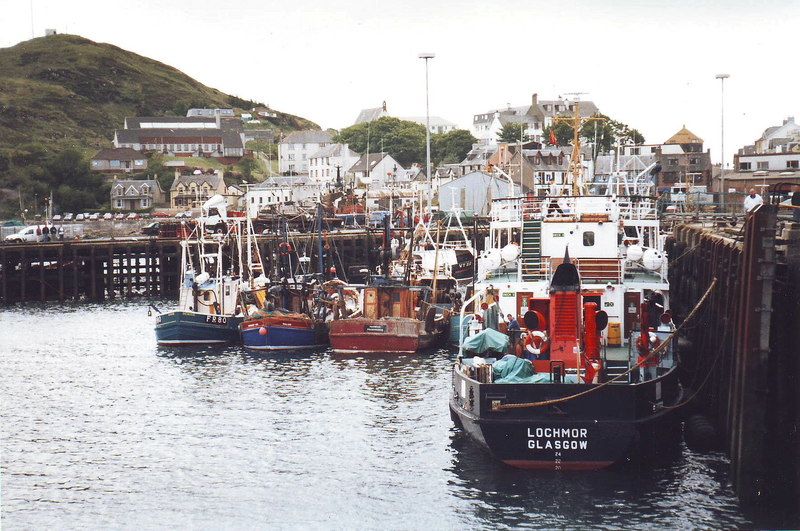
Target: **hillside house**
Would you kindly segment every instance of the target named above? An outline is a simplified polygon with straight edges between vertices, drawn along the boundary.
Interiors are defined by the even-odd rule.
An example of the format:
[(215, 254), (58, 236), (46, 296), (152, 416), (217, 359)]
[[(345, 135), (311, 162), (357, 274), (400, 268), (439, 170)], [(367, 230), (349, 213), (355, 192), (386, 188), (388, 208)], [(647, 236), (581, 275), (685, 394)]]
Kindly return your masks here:
[(113, 179), (110, 191), (110, 201), (111, 209), (117, 211), (133, 211), (146, 210), (161, 205), (164, 201), (164, 194), (157, 180), (131, 180)]
[(345, 175), (350, 169), (360, 158), (359, 154), (350, 149), (347, 144), (339, 144), (337, 143), (326, 146), (311, 154), (309, 161), (309, 177), (311, 181), (321, 184), (335, 183), (337, 178), (337, 173), (343, 180)]
[(179, 171), (176, 171), (175, 178), (170, 189), (170, 204), (171, 208), (184, 210), (198, 208), (207, 200), (215, 194), (226, 195), (227, 189), (220, 171), (216, 170), (214, 173), (200, 174), (183, 174)]
[(380, 188), (408, 184), (405, 169), (392, 157), (386, 153), (363, 154), (347, 173), (347, 184), (354, 189), (359, 188)]
[(293, 132), (289, 134), (280, 141), (279, 146), (279, 172), (283, 174), (308, 174), (309, 170), (309, 159), (311, 155), (330, 144), (332, 140), (332, 136), (329, 132), (320, 130), (306, 130)]
[(144, 171), (147, 167), (147, 157), (135, 150), (128, 148), (110, 148), (101, 150), (93, 156), (90, 163), (90, 167), (92, 171), (105, 172), (121, 172), (128, 173)]

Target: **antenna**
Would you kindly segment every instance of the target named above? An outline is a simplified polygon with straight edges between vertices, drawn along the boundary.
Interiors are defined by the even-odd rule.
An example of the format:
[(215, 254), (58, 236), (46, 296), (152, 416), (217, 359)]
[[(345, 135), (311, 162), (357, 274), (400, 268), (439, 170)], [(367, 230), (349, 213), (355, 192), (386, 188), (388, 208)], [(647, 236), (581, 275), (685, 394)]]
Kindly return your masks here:
[(564, 96), (572, 96), (575, 98), (571, 98), (575, 101), (580, 101), (580, 97), (589, 93), (587, 92), (566, 92), (568, 93), (564, 93)]

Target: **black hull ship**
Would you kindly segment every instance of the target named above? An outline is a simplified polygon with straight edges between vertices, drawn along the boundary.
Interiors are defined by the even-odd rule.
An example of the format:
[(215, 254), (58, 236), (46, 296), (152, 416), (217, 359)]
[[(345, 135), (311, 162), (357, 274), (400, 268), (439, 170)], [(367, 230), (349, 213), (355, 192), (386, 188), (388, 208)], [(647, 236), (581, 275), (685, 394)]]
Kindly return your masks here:
[(561, 470), (580, 470), (604, 468), (625, 461), (641, 452), (658, 452), (661, 443), (680, 431), (679, 405), (684, 397), (678, 381), (677, 369), (673, 368), (658, 378), (643, 383), (627, 385), (610, 385), (598, 393), (547, 406), (518, 409), (495, 409), (500, 404), (536, 403), (573, 396), (598, 385), (574, 384), (491, 384), (478, 382), (458, 370), (453, 371), (453, 387), (450, 402), (451, 417), (471, 438), (487, 450), (494, 458), (517, 468)]

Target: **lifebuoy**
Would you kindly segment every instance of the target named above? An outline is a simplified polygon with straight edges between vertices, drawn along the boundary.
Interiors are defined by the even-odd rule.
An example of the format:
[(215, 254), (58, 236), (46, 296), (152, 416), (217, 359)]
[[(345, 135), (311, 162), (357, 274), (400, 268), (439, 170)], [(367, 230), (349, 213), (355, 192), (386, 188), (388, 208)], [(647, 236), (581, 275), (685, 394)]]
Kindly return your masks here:
[(546, 333), (538, 330), (535, 330), (526, 336), (525, 345), (525, 350), (537, 357), (549, 351), (549, 342)]

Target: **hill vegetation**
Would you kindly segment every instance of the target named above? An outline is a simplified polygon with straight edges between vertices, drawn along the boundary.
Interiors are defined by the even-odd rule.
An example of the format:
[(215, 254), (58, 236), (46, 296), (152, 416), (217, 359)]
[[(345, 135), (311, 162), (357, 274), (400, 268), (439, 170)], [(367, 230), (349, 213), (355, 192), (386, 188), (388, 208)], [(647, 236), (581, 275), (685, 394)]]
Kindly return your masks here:
[[(109, 146), (115, 129), (121, 127), (124, 117), (140, 115), (184, 115), (191, 107), (230, 107), (247, 110), (264, 104), (227, 94), (198, 82), (175, 68), (108, 44), (98, 43), (75, 35), (57, 35), (29, 40), (0, 50), (0, 217), (19, 211), (18, 193), (22, 193), (24, 202), (35, 193), (41, 196), (53, 191), (58, 202), (64, 185), (83, 193), (81, 182), (62, 183), (60, 176), (48, 173), (68, 160), (82, 163), (99, 148)], [(307, 119), (275, 111), (275, 118), (263, 119), (268, 127), (285, 132), (319, 127)], [(69, 155), (54, 163), (66, 151)]]

